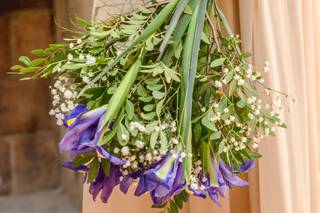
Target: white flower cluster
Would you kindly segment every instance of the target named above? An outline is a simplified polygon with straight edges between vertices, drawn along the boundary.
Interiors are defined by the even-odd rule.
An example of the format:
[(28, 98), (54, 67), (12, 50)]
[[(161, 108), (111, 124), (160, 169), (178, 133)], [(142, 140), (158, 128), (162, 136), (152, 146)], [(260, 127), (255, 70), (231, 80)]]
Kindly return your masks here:
[(145, 126), (144, 125), (139, 123), (140, 122), (131, 122), (130, 125), (131, 130), (132, 130), (136, 129), (143, 133), (144, 131), (145, 133)]
[(75, 90), (75, 86), (71, 84), (68, 88), (69, 82), (68, 78), (64, 76), (60, 76), (53, 86), (50, 86), (51, 94), (53, 98), (52, 104), (53, 108), (49, 112), (50, 115), (55, 117), (57, 120), (57, 125), (63, 125), (63, 121), (65, 117), (65, 113), (66, 114), (76, 107), (75, 100), (78, 94)]

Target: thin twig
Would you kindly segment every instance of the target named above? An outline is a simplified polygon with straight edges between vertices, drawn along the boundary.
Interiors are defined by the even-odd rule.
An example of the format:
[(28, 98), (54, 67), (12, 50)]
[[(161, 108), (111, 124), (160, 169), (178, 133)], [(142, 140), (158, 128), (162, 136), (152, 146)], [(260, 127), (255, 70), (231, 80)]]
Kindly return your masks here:
[(208, 13), (206, 11), (206, 16), (208, 21), (214, 37), (214, 40), (216, 44), (219, 51), (220, 53), (220, 45), (218, 41), (218, 37), (217, 32), (215, 26), (212, 21)]
[(150, 8), (157, 7), (162, 5), (167, 4), (171, 1), (169, 0), (164, 0), (166, 1), (162, 1), (154, 4), (148, 5), (145, 7), (149, 9)]

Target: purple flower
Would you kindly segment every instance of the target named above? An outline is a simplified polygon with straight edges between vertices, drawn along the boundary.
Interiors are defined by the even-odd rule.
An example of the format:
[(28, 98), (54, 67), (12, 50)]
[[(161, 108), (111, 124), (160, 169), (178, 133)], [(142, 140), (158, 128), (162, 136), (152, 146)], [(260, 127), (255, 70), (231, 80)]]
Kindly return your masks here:
[(249, 183), (241, 179), (237, 174), (246, 172), (251, 169), (254, 165), (254, 161), (249, 160), (240, 165), (240, 171), (234, 170), (234, 174), (232, 173), (231, 168), (226, 165), (222, 160), (219, 161), (219, 165), (217, 165), (216, 161), (217, 160), (213, 159), (213, 165), (216, 177), (218, 182), (218, 186), (211, 187), (209, 174), (205, 174), (203, 173), (198, 176), (199, 181), (200, 189), (196, 189), (188, 188), (189, 193), (199, 197), (206, 198), (206, 192), (209, 196), (218, 206), (222, 207), (219, 202), (219, 197), (225, 197), (226, 194), (229, 188), (236, 186), (247, 186)]
[(70, 169), (76, 172), (82, 173), (86, 173), (88, 171), (88, 167), (84, 165), (82, 165), (75, 167), (71, 164), (73, 163), (69, 161), (68, 162), (64, 162), (63, 167)]
[(89, 192), (92, 196), (94, 201), (96, 201), (96, 199), (100, 192), (102, 192), (101, 193), (100, 197), (102, 202), (106, 203), (108, 200), (115, 186), (116, 187), (120, 182), (121, 172), (118, 166), (112, 164), (111, 163), (110, 168), (109, 176), (105, 176), (105, 175), (101, 166), (98, 175), (95, 180), (91, 183), (89, 188)]
[(61, 151), (67, 151), (73, 156), (86, 152), (91, 151), (96, 151), (99, 156), (108, 160), (112, 163), (116, 165), (122, 165), (126, 162), (110, 154), (100, 146), (98, 144), (99, 140), (102, 136), (101, 124), (102, 126), (106, 112), (106, 107), (104, 106), (98, 108), (90, 111), (88, 111), (86, 105), (78, 105), (66, 118), (65, 123), (68, 128), (68, 130), (60, 142), (59, 147)]
[(162, 160), (161, 160), (149, 169), (144, 172), (140, 177), (138, 185), (135, 192), (135, 195), (139, 196), (147, 192), (150, 192), (152, 199), (154, 204), (159, 206), (163, 204), (167, 201), (172, 197), (178, 194), (186, 188), (186, 182), (183, 178), (183, 168), (182, 164), (179, 160), (179, 154), (169, 154), (169, 153), (164, 156)]
[(68, 161), (69, 162), (65, 162), (63, 163), (63, 167), (66, 167), (64, 168), (70, 169), (81, 174), (83, 174), (83, 184), (86, 180), (87, 176), (88, 166), (82, 165), (75, 167), (73, 166), (72, 162)]

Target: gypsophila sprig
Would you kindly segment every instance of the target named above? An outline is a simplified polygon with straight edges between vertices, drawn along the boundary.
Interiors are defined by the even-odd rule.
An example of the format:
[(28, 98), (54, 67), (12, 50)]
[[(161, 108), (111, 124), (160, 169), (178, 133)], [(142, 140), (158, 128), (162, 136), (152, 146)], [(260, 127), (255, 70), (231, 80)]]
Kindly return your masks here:
[[(249, 64), (246, 60), (251, 54), (242, 52), (239, 47), (240, 41), (239, 36), (234, 36), (223, 14), (213, 0), (198, 1), (194, 0), (173, 0), (140, 7), (126, 14), (114, 16), (104, 22), (92, 23), (76, 17), (77, 23), (83, 27), (83, 32), (65, 40), (65, 44), (52, 44), (46, 49), (32, 50), (35, 60), (22, 55), (19, 60), (22, 64), (11, 67), (15, 73), (25, 75), (24, 79), (45, 78), (50, 77), (54, 80), (50, 88), (52, 96), (52, 108), (49, 113), (57, 119), (57, 124), (66, 126), (67, 130), (59, 145), (60, 150), (70, 153), (71, 161), (64, 164), (64, 166), (78, 172), (84, 173), (94, 200), (99, 196), (103, 202), (107, 202), (113, 188), (119, 185), (122, 192), (126, 193), (133, 182), (138, 182), (135, 191), (136, 197), (149, 192), (155, 207), (164, 208), (169, 212), (178, 212), (191, 194), (204, 198), (208, 196), (219, 205), (219, 197), (224, 196), (228, 189), (235, 186), (247, 186), (247, 182), (241, 179), (241, 175), (252, 168), (256, 159), (261, 157), (257, 149), (264, 138), (275, 135), (278, 127), (287, 127), (281, 116), (283, 110), (288, 108), (287, 94), (270, 89), (265, 83), (263, 76), (273, 69), (268, 61), (262, 66)], [(213, 12), (214, 21), (207, 15)]]

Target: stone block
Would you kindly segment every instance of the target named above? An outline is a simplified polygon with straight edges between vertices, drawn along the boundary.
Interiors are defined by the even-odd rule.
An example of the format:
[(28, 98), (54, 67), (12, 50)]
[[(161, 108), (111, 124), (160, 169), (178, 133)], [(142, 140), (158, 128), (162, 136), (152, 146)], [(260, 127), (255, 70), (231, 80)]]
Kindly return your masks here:
[(0, 15), (0, 59), (0, 76), (1, 78), (5, 78), (8, 76), (7, 73), (9, 71), (10, 65), (10, 55), (9, 38), (9, 34), (8, 29), (9, 18), (8, 14), (4, 13), (3, 13), (1, 14)]
[(24, 55), (31, 57), (32, 55), (30, 52), (31, 50), (36, 49), (46, 48), (49, 44), (53, 42), (54, 29), (53, 27), (52, 16), (49, 9), (27, 9), (25, 10), (19, 10), (10, 12), (10, 23), (9, 27), (10, 39), (10, 52), (11, 64), (16, 64), (18, 60), (19, 56)]
[(10, 193), (11, 189), (11, 169), (10, 150), (10, 144), (6, 141), (1, 141), (1, 138), (0, 141), (0, 195), (6, 195)]
[(61, 167), (60, 156), (57, 145), (57, 132), (44, 131), (39, 133), (29, 134), (20, 134), (13, 136), (6, 136), (1, 139), (11, 144), (11, 156), (12, 186), (12, 191), (14, 194), (27, 193), (39, 190), (54, 188), (58, 186), (60, 181), (60, 173)]
[(0, 121), (0, 134), (9, 133), (29, 132), (33, 132), (40, 129), (47, 129), (52, 128), (53, 121), (48, 114), (50, 106), (49, 93), (48, 86), (48, 82), (44, 80), (20, 81), (12, 79), (6, 79), (4, 80), (0, 80), (0, 114), (1, 112)]

